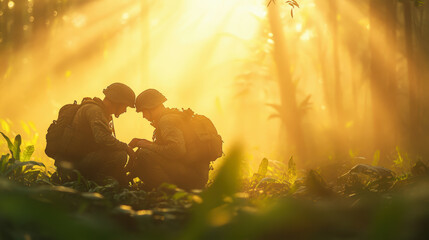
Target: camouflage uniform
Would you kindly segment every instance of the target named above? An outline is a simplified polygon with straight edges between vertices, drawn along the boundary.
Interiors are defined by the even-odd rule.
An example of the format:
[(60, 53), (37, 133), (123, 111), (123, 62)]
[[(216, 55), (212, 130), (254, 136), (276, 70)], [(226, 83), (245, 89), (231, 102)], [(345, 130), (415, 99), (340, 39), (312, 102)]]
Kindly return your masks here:
[(190, 189), (203, 188), (207, 182), (208, 179), (209, 165), (207, 161), (201, 161), (198, 159), (192, 159), (188, 154), (191, 147), (190, 133), (182, 116), (178, 110), (166, 108), (159, 118), (152, 123), (155, 128), (153, 139), (153, 144), (145, 148), (141, 148), (136, 152), (137, 158), (135, 162), (134, 175), (138, 176), (145, 184), (149, 190), (164, 182), (172, 183), (184, 189)]
[(112, 120), (111, 116), (106, 113), (102, 100), (98, 98), (88, 98), (83, 101), (82, 105), (77, 112), (73, 120), (71, 128), (65, 130), (64, 137), (68, 143), (66, 152), (64, 157), (60, 159), (56, 159), (56, 165), (60, 173), (63, 170), (61, 162), (66, 161), (72, 163), (73, 167), (81, 172), (83, 176), (96, 181), (101, 180), (106, 176), (111, 176), (121, 182), (125, 182), (125, 171), (123, 170), (127, 160), (127, 144), (119, 141), (112, 134), (112, 129), (109, 124)]

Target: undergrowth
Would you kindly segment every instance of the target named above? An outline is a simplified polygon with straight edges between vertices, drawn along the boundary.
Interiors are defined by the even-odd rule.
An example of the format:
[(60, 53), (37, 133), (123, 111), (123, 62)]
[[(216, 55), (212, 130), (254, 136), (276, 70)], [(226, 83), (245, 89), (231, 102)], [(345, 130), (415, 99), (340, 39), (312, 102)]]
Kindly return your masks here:
[(408, 239), (419, 238), (429, 233), (426, 227), (429, 219), (429, 183), (427, 166), (422, 160), (412, 164), (399, 149), (394, 171), (382, 167), (359, 164), (346, 171), (333, 182), (327, 182), (319, 170), (298, 171), (292, 156), (287, 163), (266, 159), (262, 160), (256, 173), (249, 177), (240, 177), (241, 151), (237, 147), (227, 155), (212, 183), (204, 190), (185, 191), (171, 184), (164, 184), (154, 191), (143, 191), (139, 180), (127, 187), (121, 187), (114, 179), (108, 179), (103, 186), (79, 176), (77, 180), (61, 183), (52, 180), (52, 175), (41, 162), (30, 160), (35, 147), (31, 145), (22, 148), (21, 136), (17, 135), (13, 141), (1, 132), (10, 152), (2, 154), (0, 164), (0, 239), (145, 239), (268, 239), (289, 238), (320, 239), (345, 238)]

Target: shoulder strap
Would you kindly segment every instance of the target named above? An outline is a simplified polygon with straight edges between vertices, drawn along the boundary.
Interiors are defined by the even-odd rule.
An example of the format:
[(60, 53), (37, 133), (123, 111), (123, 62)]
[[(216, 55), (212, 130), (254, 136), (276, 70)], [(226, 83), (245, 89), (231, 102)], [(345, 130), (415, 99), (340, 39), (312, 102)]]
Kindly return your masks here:
[[(105, 108), (100, 104), (102, 104), (102, 100), (98, 98), (94, 98), (86, 97), (82, 99), (81, 106), (89, 104), (93, 104), (98, 106), (102, 108)], [(112, 132), (114, 137), (116, 138), (116, 134), (114, 125), (113, 118), (110, 118), (109, 126)]]
[(99, 105), (96, 101), (89, 97), (84, 97), (86, 98), (83, 98), (80, 105), (93, 104)]

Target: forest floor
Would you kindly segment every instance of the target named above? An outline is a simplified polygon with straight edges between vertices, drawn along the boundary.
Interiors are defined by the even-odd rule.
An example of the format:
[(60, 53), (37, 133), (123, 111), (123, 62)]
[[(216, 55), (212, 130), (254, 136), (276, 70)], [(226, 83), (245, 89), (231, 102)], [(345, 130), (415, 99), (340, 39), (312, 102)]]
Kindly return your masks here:
[(429, 169), (421, 160), (399, 174), (387, 168), (362, 164), (356, 165), (331, 182), (325, 181), (320, 171), (311, 170), (299, 175), (292, 158), (283, 166), (264, 158), (261, 162), (258, 171), (250, 177), (240, 176), (240, 150), (234, 150), (228, 154), (213, 180), (205, 190), (185, 191), (167, 183), (152, 191), (141, 190), (141, 182), (137, 182), (127, 188), (119, 186), (115, 180), (107, 180), (104, 185), (99, 185), (80, 176), (77, 180), (59, 184), (52, 181), (51, 174), (42, 163), (29, 160), (35, 148), (31, 146), (21, 151), (19, 137), (13, 142), (7, 139), (10, 152), (1, 156), (0, 164), (0, 239), (186, 239), (384, 239), (419, 239), (429, 235)]

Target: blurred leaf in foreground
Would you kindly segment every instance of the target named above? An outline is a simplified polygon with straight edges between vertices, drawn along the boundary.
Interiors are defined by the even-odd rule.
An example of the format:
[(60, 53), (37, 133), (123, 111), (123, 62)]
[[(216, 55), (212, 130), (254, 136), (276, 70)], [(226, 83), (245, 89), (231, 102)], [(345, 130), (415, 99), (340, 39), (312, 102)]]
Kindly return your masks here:
[(187, 227), (184, 231), (180, 239), (202, 239), (211, 227), (226, 224), (231, 219), (231, 215), (232, 210), (227, 207), (229, 206), (223, 206), (225, 202), (231, 202), (235, 193), (236, 193), (239, 187), (239, 172), (241, 156), (241, 150), (239, 146), (235, 146), (226, 157), (224, 162), (215, 178), (213, 183), (206, 191), (201, 194), (202, 199), (202, 203), (193, 208), (190, 221)]

